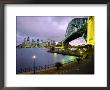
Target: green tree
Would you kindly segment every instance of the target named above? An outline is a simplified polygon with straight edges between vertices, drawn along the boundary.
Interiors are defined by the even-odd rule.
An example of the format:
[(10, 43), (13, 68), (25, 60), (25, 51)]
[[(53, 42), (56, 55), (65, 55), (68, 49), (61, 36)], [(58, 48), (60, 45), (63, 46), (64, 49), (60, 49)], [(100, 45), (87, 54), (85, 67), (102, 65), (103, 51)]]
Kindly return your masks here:
[(56, 65), (58, 71), (60, 68), (63, 64), (59, 62), (57, 62), (56, 64), (55, 62), (55, 67)]

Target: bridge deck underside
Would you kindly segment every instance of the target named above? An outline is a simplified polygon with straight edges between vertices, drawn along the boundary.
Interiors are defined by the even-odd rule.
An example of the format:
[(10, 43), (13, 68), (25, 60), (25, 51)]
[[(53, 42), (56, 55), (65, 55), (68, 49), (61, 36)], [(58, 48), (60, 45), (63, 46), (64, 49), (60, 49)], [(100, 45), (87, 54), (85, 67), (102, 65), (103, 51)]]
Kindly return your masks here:
[(85, 31), (80, 31), (79, 29), (79, 31), (74, 33), (70, 36), (65, 39), (63, 43), (69, 43), (69, 42), (82, 36)]

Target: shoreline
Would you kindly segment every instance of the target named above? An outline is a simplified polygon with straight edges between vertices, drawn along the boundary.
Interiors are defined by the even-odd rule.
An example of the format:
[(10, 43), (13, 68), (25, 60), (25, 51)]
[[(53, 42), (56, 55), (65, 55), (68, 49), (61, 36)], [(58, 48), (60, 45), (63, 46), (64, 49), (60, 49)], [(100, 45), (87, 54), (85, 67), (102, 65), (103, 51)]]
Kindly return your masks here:
[[(81, 65), (83, 66), (89, 63), (89, 61), (88, 60), (82, 60), (82, 61), (80, 61), (80, 63), (76, 62), (76, 61), (70, 62), (70, 63), (63, 64), (63, 66), (59, 68), (59, 70), (57, 70), (57, 67), (51, 67), (51, 68), (46, 69), (45, 71), (44, 69), (41, 70), (40, 71), (36, 71), (35, 74), (33, 73), (34, 71), (30, 71), (30, 72), (23, 72), (23, 73), (20, 73), (16, 75), (24, 75), (25, 74), (25, 75), (29, 75), (32, 74), (32, 75), (35, 75), (35, 74), (63, 74), (63, 73), (67, 73), (68, 74), (68, 72), (74, 72), (72, 74), (76, 74), (74, 73), (75, 71), (80, 71), (81, 68), (80, 67)], [(77, 74), (77, 73), (76, 73)], [(85, 74), (85, 73), (84, 74)], [(88, 74), (88, 73), (87, 74)]]
[[(74, 72), (81, 69), (80, 66), (84, 66), (88, 64), (90, 61), (89, 59), (88, 61), (89, 57), (88, 59), (84, 59), (82, 60), (78, 63), (77, 61), (73, 61), (63, 64), (64, 65), (60, 67), (58, 71), (57, 68), (58, 67), (53, 66), (55, 67), (51, 67), (47, 69), (37, 70), (36, 71), (35, 75), (36, 74), (60, 74), (67, 73), (72, 71), (74, 75)], [(35, 71), (32, 71), (28, 72), (19, 73), (16, 75), (24, 75), (24, 74), (28, 75), (32, 74), (33, 75), (35, 74), (33, 72)], [(76, 72), (76, 74), (77, 74), (77, 73)]]
[(72, 54), (68, 53), (55, 51), (52, 51), (48, 50), (50, 51), (46, 51), (50, 53), (55, 53), (64, 55), (75, 56), (80, 57), (82, 56), (77, 54), (73, 53), (75, 54), (71, 53)]
[[(77, 60), (68, 62), (63, 64), (63, 67), (62, 65), (58, 71), (56, 66), (55, 68), (55, 63), (54, 66), (45, 68), (37, 69), (35, 74), (54, 74), (65, 73), (65, 70), (67, 73), (70, 69), (71, 72), (72, 70), (74, 75), (74, 70), (78, 69), (80, 64), (85, 65), (90, 61), (91, 60), (89, 60), (91, 55), (93, 54), (91, 53), (95, 53), (91, 50), (93, 49), (91, 49), (87, 51), (85, 55), (89, 54), (88, 57), (81, 57), (80, 63), (79, 64)], [(20, 73), (17, 73), (17, 75), (30, 74), (34, 74), (33, 71), (33, 70), (25, 72), (24, 71)], [(58, 53), (54, 51), (52, 51), (54, 52), (46, 51), (52, 53)], [(63, 54), (61, 52), (57, 54)], [(70, 55), (73, 56), (77, 56), (75, 55)], [(67, 55), (67, 54), (66, 53), (66, 55)], [(69, 54), (68, 53), (68, 55), (69, 55)], [(84, 54), (83, 53), (83, 55), (84, 55)]]

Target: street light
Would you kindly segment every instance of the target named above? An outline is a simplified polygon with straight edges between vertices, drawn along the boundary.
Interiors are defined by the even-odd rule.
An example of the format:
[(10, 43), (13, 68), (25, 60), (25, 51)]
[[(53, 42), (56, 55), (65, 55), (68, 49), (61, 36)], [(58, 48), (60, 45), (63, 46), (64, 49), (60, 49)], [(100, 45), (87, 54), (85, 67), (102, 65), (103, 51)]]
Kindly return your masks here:
[(32, 57), (34, 61), (34, 75), (35, 73), (35, 60), (36, 56), (34, 54)]

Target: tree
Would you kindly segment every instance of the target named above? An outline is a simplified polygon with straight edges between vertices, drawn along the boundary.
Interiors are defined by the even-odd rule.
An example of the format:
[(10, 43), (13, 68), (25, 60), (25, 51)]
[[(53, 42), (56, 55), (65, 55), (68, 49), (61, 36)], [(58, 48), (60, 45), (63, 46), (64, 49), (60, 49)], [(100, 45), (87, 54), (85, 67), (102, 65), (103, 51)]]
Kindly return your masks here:
[(80, 62), (81, 58), (79, 58), (81, 57), (77, 58), (78, 65)]
[(58, 71), (59, 69), (63, 64), (59, 62), (56, 62), (55, 65), (57, 68)]

